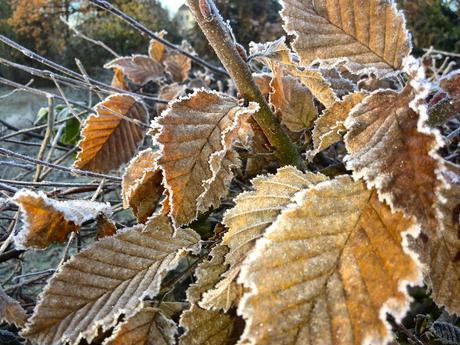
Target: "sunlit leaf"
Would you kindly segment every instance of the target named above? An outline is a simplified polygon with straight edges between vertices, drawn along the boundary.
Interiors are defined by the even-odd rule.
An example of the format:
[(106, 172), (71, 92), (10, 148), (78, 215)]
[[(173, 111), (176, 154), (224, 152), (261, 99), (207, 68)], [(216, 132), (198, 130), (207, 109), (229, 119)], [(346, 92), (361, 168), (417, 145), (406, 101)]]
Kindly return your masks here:
[(0, 323), (4, 322), (15, 325), (18, 327), (23, 327), (27, 319), (27, 315), (25, 311), (19, 303), (19, 302), (15, 300), (9, 296), (0, 288)]
[(245, 261), (241, 271), (240, 280), (250, 291), (243, 296), (238, 310), (246, 320), (246, 327), (239, 344), (327, 344), (360, 345), (365, 343), (374, 345), (385, 344), (392, 338), (390, 326), (386, 320), (386, 312), (391, 313), (399, 322), (409, 308), (407, 285), (421, 283), (421, 271), (406, 246), (402, 245), (403, 233), (415, 230), (414, 224), (399, 213), (393, 214), (387, 205), (379, 201), (376, 192), (367, 190), (363, 182), (356, 182), (346, 175), (333, 180), (320, 183), (296, 195), (291, 204), (266, 231), (263, 239), (257, 242), (255, 249)]
[(153, 60), (149, 56), (143, 55), (134, 55), (131, 57), (123, 57), (117, 58), (104, 65), (104, 68), (117, 68), (121, 69), (122, 73), (128, 77), (132, 82), (136, 84), (143, 85), (150, 81), (156, 82), (164, 77), (164, 67), (159, 63)]
[(358, 2), (350, 0), (342, 1), (312, 0), (282, 0), (283, 8), (281, 14), (285, 23), (284, 27), (288, 34), (294, 34), (296, 38), (293, 44), (295, 51), (299, 54), (302, 65), (308, 66), (314, 62), (318, 62), (324, 66), (329, 66), (339, 61), (345, 61), (348, 68), (355, 72), (362, 72), (372, 68), (380, 75), (400, 69), (404, 58), (410, 54), (411, 46), (403, 14), (397, 10), (394, 1), (388, 0), (371, 0)]
[(104, 214), (110, 218), (111, 213), (111, 209), (109, 205), (103, 203), (80, 200), (57, 201), (49, 198), (42, 192), (37, 193), (29, 190), (21, 190), (14, 195), (13, 201), (18, 204), (22, 213), (22, 221), (23, 225), (19, 233), (15, 234), (15, 243), (17, 247), (22, 248), (26, 247), (45, 248), (51, 244), (56, 242), (63, 243), (71, 232), (78, 232), (82, 223), (97, 218), (99, 214)]
[(80, 169), (89, 170), (97, 172), (107, 172), (117, 169), (123, 164), (127, 163), (134, 155), (142, 141), (145, 135), (145, 128), (148, 118), (148, 113), (143, 103), (139, 100), (131, 96), (127, 95), (116, 94), (109, 97), (95, 106), (96, 113), (89, 116), (84, 125), (82, 132), (82, 139), (79, 144), (80, 151), (75, 162), (75, 166)]
[(22, 334), (26, 338), (42, 344), (53, 345), (61, 345), (67, 342), (71, 345), (77, 345), (84, 338), (90, 343), (97, 335), (99, 329), (104, 332), (115, 326), (121, 314), (128, 320), (142, 308), (142, 299), (155, 297), (159, 292), (161, 281), (167, 272), (175, 268), (184, 251), (196, 252), (199, 248), (199, 236), (191, 229), (181, 229), (175, 236), (167, 218), (160, 216), (150, 220), (145, 226), (136, 226), (125, 230), (112, 237), (102, 239), (76, 255), (62, 266), (46, 287), (40, 301)]

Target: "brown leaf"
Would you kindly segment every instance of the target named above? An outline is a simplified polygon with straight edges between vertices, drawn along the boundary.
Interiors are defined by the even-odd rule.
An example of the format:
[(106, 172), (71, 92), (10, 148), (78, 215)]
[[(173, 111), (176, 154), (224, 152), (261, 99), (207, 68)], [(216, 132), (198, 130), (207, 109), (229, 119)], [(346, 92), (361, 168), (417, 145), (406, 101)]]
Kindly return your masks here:
[(19, 207), (21, 211), (23, 225), (19, 233), (14, 236), (16, 246), (20, 248), (46, 248), (53, 243), (57, 242), (62, 243), (66, 241), (68, 235), (72, 232), (78, 232), (82, 223), (92, 219), (96, 219), (100, 214), (104, 214), (109, 217), (111, 216), (111, 209), (109, 205), (103, 203), (80, 200), (59, 201), (49, 198), (42, 192), (37, 193), (29, 190), (21, 190), (14, 195), (13, 200)]
[(349, 79), (343, 76), (339, 69), (335, 67), (328, 69), (320, 69), (320, 71), (323, 76), (330, 85), (334, 93), (340, 98), (346, 95), (354, 92), (357, 88), (355, 84)]
[[(162, 63), (166, 55), (166, 46), (162, 43), (154, 39), (151, 39), (150, 42), (148, 50), (149, 55), (151, 59), (158, 63)], [(159, 37), (162, 38), (168, 33), (164, 30), (160, 32), (155, 34)]]
[(143, 55), (134, 55), (131, 57), (123, 57), (117, 58), (104, 65), (104, 68), (118, 68), (122, 70), (123, 74), (127, 76), (132, 82), (136, 84), (143, 85), (150, 81), (156, 82), (164, 77), (164, 70), (163, 66), (159, 63), (153, 60), (149, 56)]
[(460, 70), (454, 70), (446, 76), (440, 80), (440, 87), (448, 93), (451, 97), (456, 98), (460, 98)]
[(129, 91), (130, 89), (127, 83), (124, 78), (124, 75), (121, 69), (119, 68), (114, 68), (114, 75), (111, 84), (111, 86), (122, 90), (127, 90)]
[(140, 223), (145, 223), (155, 210), (162, 196), (164, 189), (162, 185), (162, 175), (161, 171), (157, 166), (155, 162), (160, 153), (151, 149), (142, 150), (136, 157), (134, 157), (124, 172), (122, 183), (122, 190), (123, 208), (131, 207), (134, 214)]
[(357, 92), (346, 96), (342, 100), (335, 103), (329, 108), (325, 109), (320, 117), (315, 121), (315, 125), (312, 134), (314, 150), (308, 155), (313, 156), (326, 149), (331, 145), (342, 140), (342, 133), (345, 133), (346, 129), (343, 124), (353, 107), (360, 103), (364, 99), (365, 94), (361, 92)]
[(439, 158), (434, 152), (439, 146), (439, 135), (425, 128), (426, 108), (424, 104), (425, 93), (423, 89), (415, 89), (412, 84), (417, 85), (419, 81), (415, 80), (405, 87), (400, 93), (389, 90), (378, 91), (367, 97), (356, 107), (345, 122), (345, 127), (349, 130), (344, 139), (349, 155), (345, 158), (347, 167), (351, 170), (356, 178), (364, 178), (369, 186), (377, 189), (380, 197), (384, 199), (394, 211), (398, 210), (404, 212), (408, 216), (414, 216), (428, 235), (433, 235), (436, 224), (434, 205), (436, 201), (436, 191), (440, 184), (436, 175), (439, 164)]
[(187, 295), (188, 299), (192, 304), (190, 308), (181, 315), (180, 324), (186, 330), (180, 339), (180, 345), (227, 345), (236, 342), (237, 338), (233, 340), (236, 328), (239, 324), (240, 320), (236, 315), (224, 314), (223, 312), (206, 310), (201, 308), (196, 304), (201, 297), (202, 293), (215, 285), (226, 268), (224, 264), (224, 256), (228, 250), (226, 246), (218, 245), (211, 250), (211, 259), (201, 263), (196, 270), (195, 274), (197, 281), (188, 288)]
[(253, 73), (253, 78), (256, 84), (260, 90), (263, 96), (267, 98), (272, 91), (270, 84), (272, 79), (272, 75), (265, 73)]
[(191, 59), (179, 53), (175, 53), (173, 54), (169, 54), (166, 58), (164, 62), (166, 72), (169, 74), (174, 82), (183, 82), (189, 78), (189, 73), (191, 69)]
[(229, 229), (223, 239), (223, 244), (229, 247), (230, 252), (226, 257), (225, 264), (229, 266), (216, 286), (205, 293), (200, 303), (201, 307), (227, 310), (238, 303), (241, 296), (242, 289), (236, 282), (242, 263), (252, 250), (257, 240), (262, 237), (266, 229), (278, 216), (285, 207), (289, 204), (296, 193), (309, 186), (323, 181), (327, 178), (322, 175), (315, 175), (311, 173), (303, 173), (292, 167), (285, 167), (278, 170), (277, 174), (263, 177), (258, 177), (252, 180), (254, 191), (242, 193), (235, 199), (236, 206), (224, 215), (224, 223)]
[(428, 275), (428, 282), (432, 289), (432, 299), (439, 305), (445, 306), (452, 313), (460, 314), (460, 198), (460, 167), (445, 161), (446, 168), (442, 172), (443, 177), (447, 181), (447, 185), (441, 190), (439, 200), (437, 205), (439, 225), (438, 237), (427, 242), (429, 274)]
[(104, 332), (114, 327), (122, 314), (128, 320), (140, 310), (143, 299), (155, 297), (159, 292), (161, 282), (166, 273), (175, 268), (184, 251), (191, 251), (195, 253), (200, 249), (200, 237), (191, 229), (180, 230), (174, 237), (174, 231), (166, 217), (159, 216), (152, 219), (144, 226), (139, 225), (125, 230), (112, 237), (103, 239), (77, 254), (63, 265), (58, 272), (49, 282), (33, 315), (21, 334), (28, 339), (42, 344), (53, 345), (61, 345), (67, 342), (71, 345), (75, 345), (85, 338), (89, 344), (96, 336), (99, 330)]
[(238, 309), (246, 320), (246, 328), (239, 343), (288, 345), (301, 343), (310, 344), (376, 345), (385, 344), (392, 338), (390, 326), (386, 320), (386, 312), (391, 313), (399, 322), (409, 308), (407, 285), (421, 283), (421, 272), (406, 246), (402, 245), (403, 232), (415, 230), (414, 224), (400, 213), (392, 214), (388, 206), (378, 200), (377, 192), (367, 190), (363, 182), (356, 182), (346, 175), (335, 179), (317, 184), (296, 195), (292, 203), (266, 231), (263, 239), (258, 241), (252, 254), (246, 259), (241, 271), (240, 280), (251, 291), (244, 295)]
[(9, 296), (0, 288), (0, 323), (5, 322), (16, 325), (18, 327), (23, 327), (27, 319), (27, 315), (25, 311), (19, 303), (19, 302), (15, 300)]
[(330, 66), (339, 61), (346, 60), (346, 66), (356, 73), (367, 71), (372, 68), (377, 74), (382, 75), (400, 69), (404, 58), (410, 54), (411, 46), (403, 14), (397, 11), (396, 6), (392, 0), (371, 0), (359, 2), (349, 1), (331, 1), (323, 0), (307, 1), (283, 0), (283, 9), (281, 13), (285, 23), (284, 27), (287, 33), (297, 36), (292, 46), (300, 56), (302, 65), (307, 66), (317, 61), (323, 66)]
[(274, 106), (275, 110), (281, 112), (281, 121), (291, 132), (300, 132), (309, 128), (318, 115), (317, 109), (313, 101), (313, 97), (309, 89), (299, 83), (297, 79), (289, 76), (285, 76), (282, 68), (275, 68), (274, 73), (274, 77), (271, 82), (272, 91), (270, 95), (270, 103)]
[(136, 314), (124, 322), (119, 324), (113, 331), (113, 335), (104, 342), (104, 345), (175, 345), (175, 336), (177, 332), (176, 324), (163, 313), (161, 309), (157, 307), (143, 306)]
[(289, 49), (285, 43), (285, 37), (282, 37), (275, 41), (263, 43), (259, 43), (251, 42), (249, 46), (250, 50), (249, 53), (250, 55), (250, 59), (254, 59), (260, 61), (265, 64), (271, 68), (276, 64), (288, 64), (288, 65), (292, 63)]
[(101, 239), (101, 238), (113, 236), (117, 232), (117, 228), (116, 225), (103, 215), (100, 215), (97, 220), (97, 226), (96, 235), (97, 239)]
[(127, 163), (134, 155), (142, 141), (145, 135), (145, 129), (142, 127), (147, 123), (148, 117), (148, 112), (144, 105), (140, 100), (128, 95), (117, 94), (109, 97), (95, 106), (96, 113), (89, 116), (84, 125), (82, 132), (82, 139), (79, 143), (80, 152), (79, 152), (74, 166), (80, 169), (89, 170), (97, 172), (107, 172), (117, 169), (123, 164)]
[[(171, 101), (184, 95), (185, 93), (186, 87), (185, 85), (181, 85), (177, 83), (171, 83), (173, 84), (168, 84), (161, 87), (158, 94), (158, 98), (169, 101)], [(165, 104), (157, 103), (155, 106), (158, 114), (159, 114), (167, 108), (167, 104)]]
[[(194, 94), (169, 104), (168, 108), (157, 121), (161, 129), (155, 140), (161, 145), (161, 154), (158, 163), (163, 172), (170, 199), (171, 213), (175, 226), (179, 227), (190, 222), (196, 218), (199, 207), (196, 202), (202, 194), (207, 191), (202, 182), (216, 180), (218, 169), (209, 167), (211, 157), (216, 157), (226, 171), (227, 161), (221, 160), (220, 154), (227, 151), (228, 145), (222, 146), (226, 131), (233, 131), (233, 127), (240, 123), (239, 118), (255, 112), (259, 107), (253, 102), (246, 108), (238, 106), (237, 99), (218, 93), (198, 89)], [(218, 200), (228, 192), (224, 189), (215, 190), (212, 203), (217, 207)], [(226, 184), (219, 181), (221, 186)]]

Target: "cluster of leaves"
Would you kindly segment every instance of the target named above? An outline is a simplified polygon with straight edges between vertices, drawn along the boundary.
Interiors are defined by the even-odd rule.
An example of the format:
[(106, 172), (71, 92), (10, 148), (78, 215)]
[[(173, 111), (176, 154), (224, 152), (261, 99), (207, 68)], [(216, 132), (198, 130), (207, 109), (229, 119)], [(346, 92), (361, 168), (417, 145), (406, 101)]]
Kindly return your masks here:
[[(147, 54), (118, 58), (105, 66), (114, 69), (114, 87), (129, 89), (125, 77), (135, 84), (158, 83), (161, 97), (171, 101), (149, 125), (150, 112), (141, 99), (127, 94), (114, 94), (95, 106), (95, 114), (89, 116), (83, 126), (75, 167), (101, 173), (116, 170), (129, 162), (123, 174), (122, 197), (125, 208), (131, 208), (139, 224), (117, 231), (108, 204), (91, 201), (57, 201), (41, 193), (21, 190), (10, 199), (22, 210), (23, 227), (14, 240), (19, 248), (44, 248), (55, 242), (62, 242), (90, 219), (98, 219), (102, 238), (64, 263), (49, 282), (28, 321), (15, 300), (0, 294), (0, 318), (23, 327), (22, 336), (36, 343), (49, 345), (89, 343), (118, 344), (388, 344), (393, 338), (388, 317), (400, 323), (410, 306), (408, 287), (427, 284), (436, 303), (452, 313), (460, 314), (460, 221), (459, 217), (460, 167), (438, 154), (446, 139), (429, 120), (439, 113), (439, 104), (460, 104), (460, 71), (429, 79), (423, 65), (410, 55), (411, 44), (403, 16), (392, 1), (341, 2), (284, 0), (281, 14), (287, 34), (295, 35), (292, 51), (283, 40), (251, 45), (248, 60), (255, 69), (253, 77), (292, 141), (305, 153), (305, 172), (293, 166), (279, 167), (272, 150), (252, 116), (259, 111), (259, 104), (242, 102), (231, 94), (209, 90), (209, 76), (190, 77), (190, 60), (152, 40)], [(166, 276), (191, 257), (197, 257), (196, 281), (187, 288), (185, 301), (165, 297)], [(204, 242), (198, 233), (190, 228), (202, 213), (211, 214), (218, 220), (214, 237)], [(146, 134), (153, 138), (153, 146), (136, 154)], [(444, 335), (446, 327), (434, 322), (430, 330)], [(453, 112), (442, 117), (442, 125), (457, 113)], [(260, 174), (272, 166), (274, 174)], [(258, 175), (249, 182), (248, 176)]]

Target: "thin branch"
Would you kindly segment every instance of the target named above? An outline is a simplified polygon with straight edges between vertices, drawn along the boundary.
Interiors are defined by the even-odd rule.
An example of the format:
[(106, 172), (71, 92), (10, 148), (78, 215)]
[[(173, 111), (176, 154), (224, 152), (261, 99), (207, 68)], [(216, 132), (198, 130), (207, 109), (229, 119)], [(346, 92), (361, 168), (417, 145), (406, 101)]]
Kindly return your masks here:
[(222, 63), (229, 73), (242, 97), (247, 101), (253, 101), (258, 103), (260, 107), (259, 111), (253, 115), (254, 119), (262, 129), (269, 142), (276, 150), (277, 157), (282, 165), (290, 164), (302, 168), (304, 167), (301, 157), (296, 147), (281, 127), (275, 115), (272, 111), (269, 105), (257, 86), (247, 63), (242, 59), (230, 34), (227, 27), (214, 4), (211, 0), (206, 0), (205, 4), (209, 6), (208, 11), (211, 16), (204, 16), (200, 8), (200, 0), (187, 0), (186, 2), (203, 32)]
[[(78, 81), (84, 85), (88, 85), (86, 84), (84, 76), (67, 68), (56, 63), (26, 48), (4, 36), (0, 34), (0, 41), (15, 49), (19, 51), (26, 56), (39, 62), (58, 71), (74, 78)], [(159, 99), (158, 98), (134, 93), (108, 85), (104, 83), (91, 78), (88, 79), (93, 83), (93, 87), (97, 90), (101, 91), (108, 90), (114, 92), (120, 93), (127, 94), (134, 96), (145, 98), (157, 103), (167, 104), (169, 102), (167, 100)], [(8, 60), (4, 59), (0, 59), (2, 63)], [(41, 71), (43, 72), (52, 73), (48, 71)], [(66, 80), (69, 80), (68, 76)], [(66, 77), (60, 76), (62, 78)], [(10, 65), (14, 63), (10, 63)]]
[(61, 188), (72, 187), (99, 187), (101, 183), (70, 183), (62, 182), (46, 181), (36, 182), (24, 181), (20, 181), (4, 179), (0, 179), (0, 183), (2, 183), (20, 186), (41, 187), (57, 187)]
[(99, 7), (104, 9), (122, 19), (135, 29), (144, 34), (172, 49), (177, 51), (183, 55), (188, 57), (198, 64), (213, 71), (224, 75), (228, 77), (228, 73), (224, 70), (207, 62), (199, 57), (188, 52), (180, 47), (173, 44), (167, 40), (159, 36), (134, 19), (118, 9), (112, 5), (108, 1), (100, 0), (88, 0), (92, 3)]
[(50, 163), (32, 158), (23, 155), (4, 148), (0, 148), (0, 154), (1, 154), (17, 158), (26, 161), (41, 165), (58, 170), (78, 175), (90, 177), (103, 178), (110, 180), (119, 182), (122, 180), (120, 177), (109, 175), (91, 172), (92, 171), (86, 171), (78, 169), (70, 168)]
[[(37, 160), (42, 160), (46, 149), (50, 141), (53, 132), (54, 126), (54, 119), (55, 115), (54, 108), (54, 97), (48, 97), (48, 107), (47, 126), (44, 139), (43, 140), (37, 156)], [(39, 181), (41, 172), (43, 167), (41, 165), (37, 165), (33, 181)]]

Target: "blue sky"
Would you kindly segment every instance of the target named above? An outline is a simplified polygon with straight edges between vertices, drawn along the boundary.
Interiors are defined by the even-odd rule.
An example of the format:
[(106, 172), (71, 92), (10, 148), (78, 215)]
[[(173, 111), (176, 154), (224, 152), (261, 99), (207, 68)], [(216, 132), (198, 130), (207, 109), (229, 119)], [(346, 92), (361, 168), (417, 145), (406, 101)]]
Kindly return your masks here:
[(160, 0), (161, 5), (170, 11), (171, 13), (175, 13), (180, 6), (186, 2), (183, 0)]

